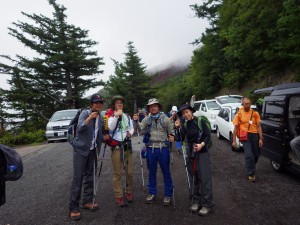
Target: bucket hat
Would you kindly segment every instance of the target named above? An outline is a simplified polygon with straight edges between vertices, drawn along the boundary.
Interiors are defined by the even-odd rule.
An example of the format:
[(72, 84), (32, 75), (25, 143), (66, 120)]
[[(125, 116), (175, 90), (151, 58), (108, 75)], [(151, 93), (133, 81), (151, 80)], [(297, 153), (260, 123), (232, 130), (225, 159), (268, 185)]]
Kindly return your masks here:
[(158, 104), (160, 110), (162, 110), (162, 106), (156, 98), (152, 98), (148, 100), (148, 102), (147, 107), (149, 112), (149, 106), (154, 104)]
[(196, 109), (192, 108), (189, 104), (183, 104), (185, 105), (181, 105), (177, 114), (180, 118), (182, 116), (182, 112), (186, 109), (188, 109), (192, 111), (194, 114), (195, 110)]

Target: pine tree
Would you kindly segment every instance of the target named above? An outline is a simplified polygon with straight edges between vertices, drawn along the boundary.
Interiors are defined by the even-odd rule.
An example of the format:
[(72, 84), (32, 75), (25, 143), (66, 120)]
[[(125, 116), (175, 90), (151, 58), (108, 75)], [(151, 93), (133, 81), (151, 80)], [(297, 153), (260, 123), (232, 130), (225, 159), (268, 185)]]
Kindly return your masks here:
[(134, 46), (133, 47), (133, 42), (128, 42), (127, 46), (128, 50), (125, 54), (125, 58), (123, 63), (120, 63), (113, 59), (115, 66), (115, 74), (111, 76), (108, 82), (109, 90), (112, 95), (119, 94), (125, 98), (126, 102), (126, 109), (130, 112), (137, 112), (137, 108), (142, 108), (145, 104), (151, 92), (150, 87), (150, 77), (146, 73), (146, 66), (141, 62), (141, 58), (139, 58), (138, 53)]
[(59, 109), (70, 108), (78, 108), (83, 106), (84, 102), (82, 98), (86, 90), (105, 84), (97, 79), (103, 71), (98, 68), (103, 65), (102, 58), (97, 56), (97, 51), (89, 50), (98, 43), (88, 39), (88, 31), (67, 23), (66, 9), (63, 5), (58, 5), (55, 0), (49, 0), (49, 4), (54, 8), (53, 18), (35, 14), (31, 15), (24, 12), (21, 13), (30, 20), (34, 22), (34, 24), (19, 21), (14, 23), (15, 28), (9, 28), (9, 34), (17, 39), (27, 47), (35, 51), (37, 56), (31, 59), (17, 55), (15, 60), (9, 56), (1, 55), (1, 58), (9, 61), (9, 63), (0, 63), (0, 73), (12, 75), (9, 81), (12, 90), (6, 92), (7, 98), (14, 101), (15, 110), (23, 111), (27, 106), (40, 116), (46, 119), (50, 117), (53, 112)]

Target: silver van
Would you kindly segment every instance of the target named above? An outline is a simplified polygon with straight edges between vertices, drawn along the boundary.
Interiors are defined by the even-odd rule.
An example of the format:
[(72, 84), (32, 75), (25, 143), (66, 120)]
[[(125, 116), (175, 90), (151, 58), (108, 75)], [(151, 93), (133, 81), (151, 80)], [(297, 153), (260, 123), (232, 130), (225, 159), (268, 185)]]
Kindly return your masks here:
[(79, 109), (70, 109), (68, 110), (63, 110), (57, 111), (53, 114), (48, 123), (46, 127), (46, 133), (45, 133), (48, 143), (49, 143), (60, 140), (67, 140), (67, 134), (70, 121), (74, 118), (78, 110)]

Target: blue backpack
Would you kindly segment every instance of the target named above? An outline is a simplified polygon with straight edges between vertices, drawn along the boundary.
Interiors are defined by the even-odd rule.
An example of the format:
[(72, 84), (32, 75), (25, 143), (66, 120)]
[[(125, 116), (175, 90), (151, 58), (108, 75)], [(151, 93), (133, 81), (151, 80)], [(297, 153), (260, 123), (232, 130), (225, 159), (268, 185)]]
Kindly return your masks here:
[(4, 158), (4, 169), (5, 167), (4, 176), (4, 180), (7, 181), (15, 181), (19, 179), (22, 176), (23, 172), (23, 164), (20, 156), (16, 150), (9, 147), (5, 145), (0, 144), (0, 155), (1, 153), (3, 160)]

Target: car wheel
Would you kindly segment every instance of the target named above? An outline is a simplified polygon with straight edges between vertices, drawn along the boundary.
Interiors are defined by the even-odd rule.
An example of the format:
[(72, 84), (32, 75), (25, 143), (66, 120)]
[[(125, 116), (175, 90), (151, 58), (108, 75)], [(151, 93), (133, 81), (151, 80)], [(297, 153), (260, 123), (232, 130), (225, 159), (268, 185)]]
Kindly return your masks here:
[(270, 160), (271, 165), (274, 171), (278, 172), (282, 172), (283, 171), (283, 167), (282, 164), (276, 162), (272, 160)]
[(219, 140), (223, 139), (223, 137), (220, 133), (218, 127), (216, 127), (216, 132), (218, 139), (221, 139)]

